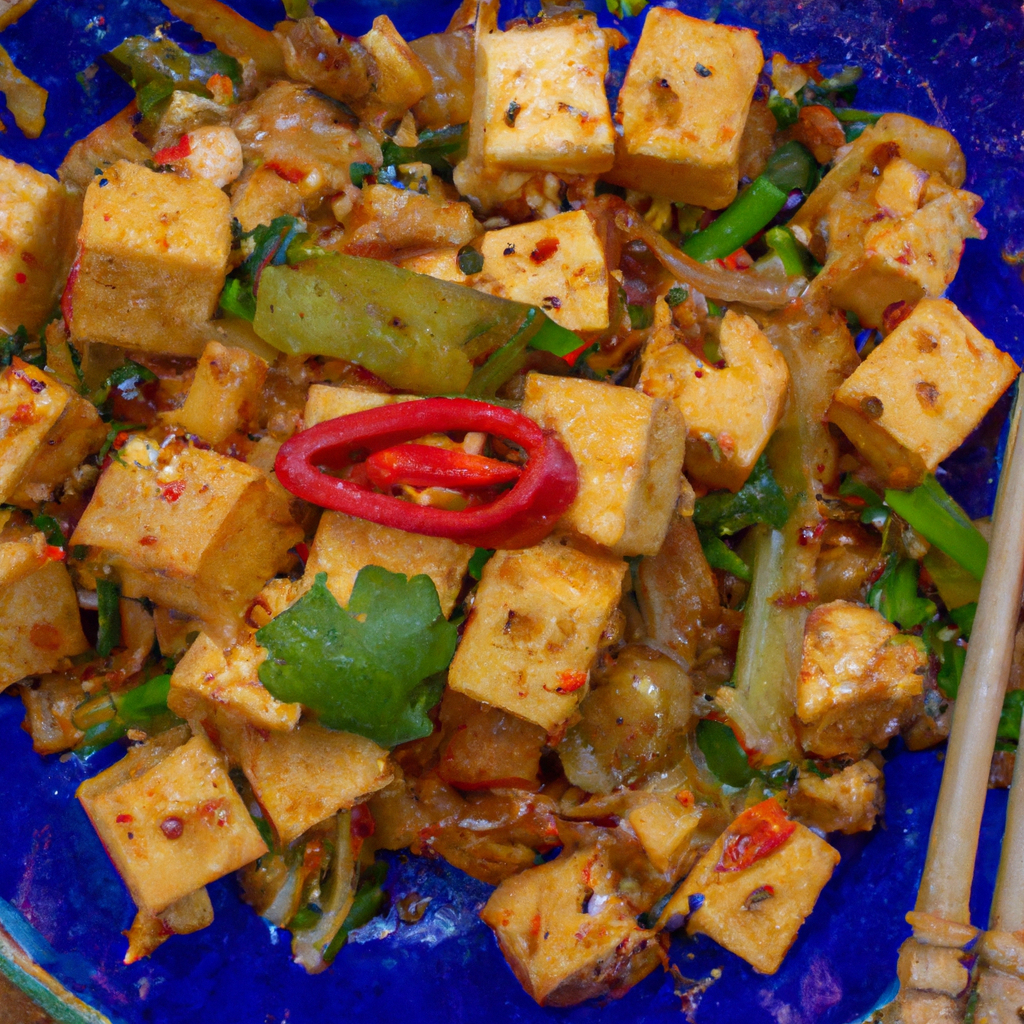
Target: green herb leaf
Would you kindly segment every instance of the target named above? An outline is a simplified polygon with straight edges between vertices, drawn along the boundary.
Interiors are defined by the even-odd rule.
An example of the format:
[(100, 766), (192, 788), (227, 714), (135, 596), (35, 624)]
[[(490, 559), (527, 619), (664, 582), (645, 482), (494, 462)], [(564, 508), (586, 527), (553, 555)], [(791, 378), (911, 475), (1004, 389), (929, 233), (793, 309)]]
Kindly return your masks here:
[(648, 0), (606, 0), (606, 6), (609, 13), (619, 18), (632, 17), (641, 13), (647, 5)]
[(323, 725), (363, 735), (388, 748), (430, 734), (434, 726), (426, 712), (438, 702), (444, 682), (438, 676), (447, 667), (455, 651), (457, 631), (442, 615), (436, 588), (428, 576), (405, 577), (378, 566), (367, 566), (359, 572), (347, 609), (343, 610), (326, 586), (326, 573), (318, 574), (310, 591), (256, 634), (258, 642), (270, 651), (258, 674), (271, 694), (284, 702), (299, 702), (317, 713)]
[(754, 778), (754, 772), (732, 729), (726, 724), (709, 719), (702, 719), (698, 724), (696, 732), (697, 744), (704, 755), (710, 771), (723, 783), (738, 788), (745, 786)]
[(572, 331), (558, 324), (549, 318), (545, 318), (539, 329), (531, 338), (528, 345), (529, 348), (550, 352), (558, 356), (565, 356), (578, 349), (582, 343), (580, 338)]
[(725, 571), (746, 582), (752, 582), (752, 572), (750, 566), (739, 557), (711, 528), (698, 528), (698, 535), (704, 554), (711, 568)]
[(473, 579), (478, 581), (481, 579), (483, 567), (495, 553), (494, 549), (477, 548), (471, 558), (468, 565), (468, 573)]
[(161, 101), (177, 90), (190, 92), (209, 98), (213, 95), (206, 85), (213, 75), (223, 75), (230, 79), (237, 90), (242, 85), (242, 71), (238, 61), (215, 49), (202, 54), (189, 54), (167, 37), (155, 40), (133, 35), (103, 57), (112, 69), (135, 89), (139, 111), (145, 116)]
[(627, 309), (630, 325), (633, 330), (642, 330), (650, 327), (653, 322), (653, 310), (649, 307), (636, 304), (628, 304)]
[(463, 153), (468, 139), (468, 125), (462, 124), (435, 130), (427, 130), (420, 133), (416, 147), (399, 146), (389, 138), (385, 139), (381, 147), (383, 159), (382, 176), (388, 178), (387, 171), (403, 164), (420, 162), (428, 164), (435, 174), (450, 180), (454, 164)]
[(151, 370), (129, 358), (113, 370), (100, 387), (90, 397), (90, 401), (98, 407), (104, 405), (112, 390), (118, 390), (125, 399), (130, 401), (138, 397), (141, 384), (155, 382), (158, 378)]
[(969, 639), (973, 628), (975, 616), (977, 611), (977, 603), (973, 602), (949, 611), (949, 616), (956, 625), (960, 628), (961, 632), (965, 639)]
[(107, 657), (121, 643), (120, 586), (110, 580), (100, 579), (97, 582), (97, 595), (99, 626), (96, 650), (103, 657)]
[(940, 655), (940, 666), (937, 676), (937, 684), (940, 691), (949, 699), (956, 699), (958, 692), (966, 657), (966, 648), (954, 640), (942, 641)]
[(779, 129), (784, 129), (792, 126), (797, 122), (799, 114), (799, 107), (794, 101), (784, 97), (774, 91), (769, 95), (768, 105), (769, 109), (774, 116)]
[(1024, 711), (1024, 690), (1010, 690), (1005, 696), (996, 736), (999, 740), (1011, 742), (1015, 745), (1019, 742), (1022, 718)]
[(766, 789), (777, 792), (796, 782), (799, 772), (798, 766), (789, 761), (780, 761), (761, 770), (756, 773), (764, 785)]
[(689, 296), (688, 289), (686, 286), (674, 285), (668, 292), (665, 297), (666, 303), (672, 308), (686, 301)]
[(47, 543), (53, 546), (63, 548), (67, 548), (67, 539), (58, 521), (50, 515), (40, 514), (33, 517), (33, 525), (46, 536)]
[(934, 476), (928, 476), (922, 484), (910, 491), (886, 490), (885, 500), (889, 507), (927, 540), (957, 562), (979, 580), (983, 577), (988, 554), (988, 543), (960, 507), (941, 486)]
[(762, 454), (742, 488), (735, 494), (725, 491), (712, 492), (696, 502), (693, 517), (694, 524), (699, 528), (712, 530), (720, 536), (728, 536), (757, 523), (766, 523), (777, 529), (785, 525), (789, 512), (785, 495), (775, 479), (766, 456)]
[(305, 252), (301, 247), (291, 248), (296, 242), (307, 239), (305, 222), (293, 216), (285, 215), (273, 219), (269, 225), (260, 225), (246, 233), (236, 232), (236, 242), (245, 250), (251, 248), (246, 258), (227, 279), (220, 298), (220, 306), (225, 312), (252, 322), (255, 317), (257, 305), (255, 296), (262, 272), (267, 266), (293, 264), (315, 254)]
[(366, 177), (374, 174), (374, 168), (368, 163), (359, 161), (352, 163), (349, 168), (350, 179), (352, 184), (360, 188), (362, 187)]
[(467, 244), (458, 251), (457, 258), (457, 262), (459, 269), (463, 274), (470, 275), (479, 273), (483, 270), (484, 262), (484, 258), (482, 254), (471, 245)]
[(919, 564), (911, 559), (899, 560), (893, 553), (883, 574), (868, 590), (867, 603), (891, 622), (906, 630), (925, 623), (937, 613), (936, 604), (918, 593)]
[(0, 335), (0, 369), (10, 366), (15, 356), (22, 357), (30, 339), (25, 327), (20, 325), (12, 335)]
[(145, 725), (158, 716), (168, 713), (167, 700), (169, 695), (171, 676), (166, 674), (153, 677), (144, 683), (132, 689), (113, 694), (113, 699), (119, 717), (127, 726), (138, 726)]

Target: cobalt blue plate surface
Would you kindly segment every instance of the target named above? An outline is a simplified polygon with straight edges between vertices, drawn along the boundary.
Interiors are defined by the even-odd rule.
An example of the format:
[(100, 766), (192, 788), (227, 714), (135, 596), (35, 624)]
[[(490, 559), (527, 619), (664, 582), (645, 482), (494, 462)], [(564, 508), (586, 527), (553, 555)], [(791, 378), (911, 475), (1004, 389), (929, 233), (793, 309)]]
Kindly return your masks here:
[[(20, 934), (35, 958), (84, 1000), (122, 1024), (176, 1024), (206, 1019), (222, 1024), (317, 1024), (329, 1020), (475, 1024), (479, 1021), (668, 1024), (683, 1021), (673, 979), (658, 971), (616, 1003), (541, 1011), (525, 996), (476, 913), (490, 889), (439, 862), (396, 856), (386, 885), (397, 897), (414, 890), (434, 898), (424, 919), (411, 927), (390, 916), (357, 933), (328, 972), (311, 978), (289, 960), (287, 933), (277, 935), (240, 902), (232, 878), (210, 887), (217, 917), (212, 927), (194, 936), (171, 939), (148, 960), (125, 968), (123, 930), (134, 915), (131, 902), (72, 794), (80, 781), (106, 764), (36, 757), (20, 725), (21, 701), (5, 695), (0, 698), (0, 748), (5, 756), (0, 813), (0, 924)], [(827, 72), (853, 62), (866, 67), (857, 106), (910, 113), (952, 130), (967, 152), (968, 186), (985, 198), (986, 241), (970, 243), (950, 295), (981, 330), (1020, 361), (1024, 352), (1024, 287), (1015, 254), (1024, 252), (1024, 21), (1018, 2), (973, 0), (737, 0), (723, 3), (677, 0), (686, 13), (758, 29), (766, 56), (779, 49), (794, 61), (820, 56)], [(902, 916), (912, 907), (942, 767), (939, 753), (892, 749), (888, 766), (886, 825), (868, 836), (837, 839), (842, 861), (778, 975), (765, 978), (710, 942), (676, 937), (670, 955), (684, 977), (697, 980), (722, 969), (699, 1003), (695, 1019), (706, 1024), (842, 1024), (860, 1019), (893, 992), (896, 949), (908, 932)], [(128, 33), (147, 33), (167, 18), (158, 0), (42, 0), (0, 39), (20, 67), (50, 89), (46, 132), (38, 141), (25, 140), (4, 110), (0, 153), (53, 172), (69, 145), (128, 101), (130, 91), (105, 67), (76, 79)], [(997, 473), (1000, 435), (1008, 404), (1005, 400), (948, 464), (945, 480), (974, 516), (989, 512)], [(316, 10), (341, 31), (364, 33), (375, 13), (388, 13), (407, 37), (442, 28), (455, 5), (451, 0), (322, 0)], [(1005, 793), (988, 795), (972, 903), (975, 923), (986, 922), (1005, 810)], [(237, 8), (267, 26), (282, 15), (277, 0), (237, 0)], [(503, 14), (536, 13), (537, 0), (505, 3)], [(616, 24), (634, 41), (641, 19)], [(196, 37), (180, 24), (171, 31), (184, 43)], [(626, 65), (621, 53), (613, 67), (613, 88)]]

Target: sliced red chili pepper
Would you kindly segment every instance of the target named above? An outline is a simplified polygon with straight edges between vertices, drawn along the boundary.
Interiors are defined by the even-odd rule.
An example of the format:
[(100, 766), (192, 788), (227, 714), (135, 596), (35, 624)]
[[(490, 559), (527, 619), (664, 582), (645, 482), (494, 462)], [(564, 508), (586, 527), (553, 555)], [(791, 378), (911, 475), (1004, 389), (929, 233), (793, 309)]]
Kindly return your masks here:
[(79, 275), (83, 251), (80, 245), (68, 276), (60, 301), (60, 307), (66, 331), (70, 334), (73, 320), (73, 293)]
[(159, 150), (153, 155), (153, 162), (157, 165), (168, 165), (186, 159), (192, 152), (190, 137), (184, 133), (176, 144)]
[(796, 824), (788, 819), (775, 798), (769, 798), (741, 813), (727, 829), (722, 853), (715, 870), (719, 872), (731, 872), (745, 869), (769, 854), (787, 840), (796, 828)]
[(367, 476), (374, 485), (383, 490), (401, 484), (417, 487), (443, 487), (465, 489), (492, 487), (514, 482), (521, 475), (522, 469), (515, 465), (486, 457), (429, 445), (411, 443), (397, 446), (372, 453), (366, 460)]
[[(510, 409), (468, 399), (429, 398), (378, 407), (320, 423), (291, 437), (280, 449), (274, 466), (278, 479), (291, 492), (311, 503), (409, 532), (444, 537), (477, 547), (506, 549), (533, 546), (546, 536), (577, 494), (578, 480), (575, 462), (560, 441), (529, 418)], [(416, 505), (324, 473), (320, 467), (337, 470), (351, 466), (353, 453), (380, 451), (426, 435), (446, 431), (480, 431), (495, 435), (522, 447), (529, 458), (516, 484), (491, 502), (458, 511)]]

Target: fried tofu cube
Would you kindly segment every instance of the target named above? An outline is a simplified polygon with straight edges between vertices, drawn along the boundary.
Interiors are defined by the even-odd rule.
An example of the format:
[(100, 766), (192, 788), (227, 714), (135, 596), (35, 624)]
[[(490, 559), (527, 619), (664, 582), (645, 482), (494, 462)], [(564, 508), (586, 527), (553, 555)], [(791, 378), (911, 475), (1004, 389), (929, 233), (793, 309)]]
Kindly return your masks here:
[(178, 443), (161, 448), (146, 438), (133, 436), (102, 474), (70, 543), (88, 545), (85, 570), (119, 576), (124, 596), (145, 598), (203, 620), (212, 633), (224, 627), (225, 622), (238, 615), (269, 578), (289, 565), (288, 549), (302, 539), (302, 530), (291, 519), (286, 496), (258, 469), (226, 456)]
[(557, 323), (573, 331), (604, 331), (609, 325), (609, 298), (611, 282), (604, 247), (588, 214), (581, 210), (488, 232), (477, 245), (484, 258), (483, 272), (465, 281), (481, 291), (540, 307)]
[(809, 825), (827, 832), (839, 831), (848, 834), (871, 830), (884, 806), (884, 776), (881, 770), (869, 760), (861, 760), (826, 778), (801, 770), (795, 790), (791, 793), (787, 808), (788, 813)]
[(665, 7), (650, 7), (618, 98), (618, 114), (624, 130), (616, 148), (614, 168), (606, 176), (610, 181), (679, 202), (716, 209), (726, 207), (737, 195), (741, 140), (764, 57), (755, 31), (703, 21)]
[(654, 332), (643, 354), (640, 387), (647, 395), (672, 400), (685, 417), (688, 433), (685, 464), (687, 474), (710, 489), (740, 490), (765, 447), (783, 413), (790, 377), (785, 358), (774, 348), (752, 318), (728, 310), (721, 324), (719, 343), (726, 366), (720, 369), (699, 358), (675, 335), (667, 304), (658, 302)]
[(863, 325), (883, 327), (885, 309), (897, 302), (913, 303), (924, 297), (939, 297), (955, 277), (967, 238), (985, 238), (984, 229), (974, 220), (983, 203), (978, 195), (949, 186), (940, 175), (930, 174), (903, 158), (890, 159), (877, 179), (860, 178), (862, 189), (877, 181), (873, 191), (840, 192), (828, 207), (827, 265), (815, 287), (825, 287), (834, 306), (854, 312)]
[(298, 215), (303, 207), (303, 197), (299, 188), (268, 166), (260, 166), (242, 177), (237, 183), (232, 192), (230, 213), (232, 217), (238, 220), (244, 232), (249, 231), (262, 224), (267, 226), (277, 217), (287, 215)]
[(527, 380), (522, 412), (546, 430), (557, 432), (577, 464), (580, 488), (574, 501), (562, 516), (562, 524), (624, 556), (656, 554), (666, 536), (678, 498), (686, 443), (686, 425), (678, 409), (668, 401), (626, 388), (596, 382), (531, 373)]
[(94, 406), (51, 375), (16, 357), (0, 374), (0, 502), (32, 507), (37, 502), (49, 499), (55, 489), (83, 459), (100, 447), (107, 430)]
[(0, 156), (0, 334), (11, 334), (21, 325), (34, 334), (40, 328), (51, 312), (60, 292), (72, 259), (77, 219), (75, 205), (65, 187), (58, 180), (31, 167)]
[(229, 777), (227, 762), (202, 734), (169, 750), (160, 744), (138, 754), (135, 749), (121, 761), (80, 785), (77, 795), (139, 909), (156, 914), (210, 882), (236, 870), (269, 851)]
[(72, 716), (75, 708), (86, 698), (80, 680), (69, 674), (49, 674), (44, 676), (34, 685), (21, 687), (21, 697), (26, 712), (23, 727), (32, 736), (33, 750), (39, 754), (50, 754), (72, 749), (79, 743), (85, 734), (73, 724)]
[(233, 432), (245, 430), (256, 423), (261, 404), (263, 386), (267, 373), (267, 362), (245, 349), (225, 346), (213, 340), (205, 347), (183, 407), (175, 418), (187, 431), (214, 445), (222, 444)]
[[(760, 974), (775, 974), (840, 859), (837, 850), (799, 823), (791, 835), (769, 853), (740, 870), (717, 871), (729, 833), (727, 829), (700, 860), (665, 909), (661, 921), (666, 922), (676, 915), (688, 915), (687, 934), (702, 933), (748, 962)], [(699, 896), (704, 900), (691, 915), (690, 910)]]
[(172, 672), (168, 707), (183, 719), (193, 719), (207, 701), (264, 730), (289, 731), (298, 724), (302, 710), (300, 704), (280, 702), (269, 693), (259, 680), (258, 670), (268, 653), (249, 636), (226, 650), (204, 633), (200, 633)]
[(674, 794), (658, 794), (630, 812), (627, 817), (628, 823), (638, 837), (651, 864), (660, 872), (676, 875), (690, 848), (690, 840), (700, 824), (701, 812), (691, 804), (688, 808), (683, 806)]
[(304, 426), (308, 428), (326, 420), (401, 401), (416, 400), (415, 396), (402, 396), (382, 394), (353, 387), (314, 384), (309, 389), (303, 417)]
[(75, 343), (98, 342), (163, 354), (199, 356), (204, 346), (202, 327), (215, 312), (224, 283), (231, 242), (228, 196), (201, 176), (187, 179), (120, 160), (92, 182), (86, 192), (82, 225), (78, 235), (79, 257), (76, 277), (73, 273), (71, 338)]
[(172, 935), (193, 933), (211, 925), (214, 917), (212, 905), (207, 890), (203, 887), (174, 902), (158, 915), (144, 910), (138, 911), (128, 932), (124, 933), (129, 941), (129, 947), (124, 959), (124, 964), (129, 965), (149, 956)]
[(269, 732), (247, 725), (232, 728), (218, 721), (220, 738), (233, 762), (239, 765), (249, 781), (258, 801), (274, 827), (281, 845), (287, 844), (316, 824), (330, 817), (342, 809), (348, 809), (389, 784), (394, 779), (387, 752), (371, 740), (355, 734), (329, 729), (311, 721), (303, 721), (291, 732)]
[(613, 164), (615, 136), (604, 83), (608, 68), (608, 48), (614, 37), (597, 26), (595, 18), (573, 15), (568, 17), (546, 19), (534, 25), (519, 24), (504, 32), (497, 31), (480, 36), (477, 53), (478, 98), (482, 91), (482, 103), (474, 105), (473, 118), (483, 119), (483, 154), (485, 163), (508, 169), (576, 174), (596, 174), (609, 170)]
[(375, 61), (378, 73), (374, 77), (376, 85), (368, 102), (359, 109), (359, 114), (365, 118), (381, 117), (390, 120), (400, 117), (426, 95), (432, 89), (433, 81), (428, 68), (413, 51), (386, 15), (380, 15), (374, 19), (371, 30), (362, 36), (359, 40)]
[(492, 704), (553, 732), (563, 726), (587, 692), (590, 666), (597, 652), (600, 637), (619, 601), (627, 564), (617, 556), (580, 551), (564, 536), (550, 536), (534, 548), (499, 551), (486, 563), (463, 638), (449, 669), (448, 686), (482, 703)]
[(827, 417), (842, 430), (891, 488), (914, 487), (964, 441), (1019, 373), (1015, 361), (980, 333), (948, 299), (923, 299), (835, 392)]
[(840, 756), (861, 757), (873, 746), (884, 747), (912, 715), (922, 692), (928, 658), (914, 638), (900, 633), (895, 626), (871, 608), (840, 600), (814, 608), (806, 620), (801, 669), (797, 684), (797, 712), (803, 727), (800, 732), (803, 749), (826, 759)]
[(26, 677), (52, 672), (65, 666), (65, 659), (88, 650), (89, 645), (83, 633), (75, 589), (63, 562), (54, 559), (42, 532), (0, 542), (0, 691)]
[(611, 992), (620, 994), (645, 977), (658, 964), (660, 951), (656, 934), (640, 928), (635, 921), (638, 911), (618, 888), (620, 878), (606, 850), (597, 844), (561, 854), (557, 859), (506, 878), (494, 891), (481, 912), (481, 918), (496, 934), (501, 950), (527, 993), (542, 1006), (567, 1006)]

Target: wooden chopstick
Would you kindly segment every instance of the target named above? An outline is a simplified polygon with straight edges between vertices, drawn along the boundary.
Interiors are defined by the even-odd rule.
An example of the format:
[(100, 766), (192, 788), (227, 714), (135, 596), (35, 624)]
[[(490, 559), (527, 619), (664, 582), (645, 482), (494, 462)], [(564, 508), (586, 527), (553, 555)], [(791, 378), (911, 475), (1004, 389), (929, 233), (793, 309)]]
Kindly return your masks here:
[(1006, 824), (1002, 844), (1000, 861), (990, 919), (989, 929), (1015, 933), (1024, 929), (1024, 754), (1017, 752), (1008, 804)]
[(957, 923), (969, 924), (969, 898), (992, 755), (1010, 667), (1024, 577), (1024, 530), (1020, 519), (1024, 504), (1024, 444), (1020, 429), (1022, 398), (1018, 391), (996, 505), (987, 567), (981, 589), (977, 613), (956, 704), (944, 771), (929, 843), (927, 859), (918, 894), (916, 909)]

